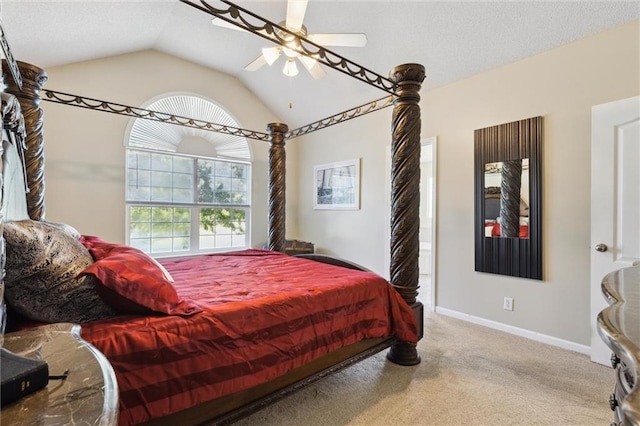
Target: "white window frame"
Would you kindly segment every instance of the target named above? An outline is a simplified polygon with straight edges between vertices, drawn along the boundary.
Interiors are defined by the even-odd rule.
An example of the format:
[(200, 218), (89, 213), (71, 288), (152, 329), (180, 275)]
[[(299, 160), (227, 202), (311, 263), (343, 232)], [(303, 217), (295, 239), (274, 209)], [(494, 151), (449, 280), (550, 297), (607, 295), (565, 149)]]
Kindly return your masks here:
[[(155, 257), (178, 257), (245, 249), (250, 247), (251, 235), (251, 201), (252, 163), (248, 161), (243, 161), (225, 158), (195, 155), (141, 148), (133, 146), (127, 146), (125, 164), (125, 195), (126, 217), (126, 243), (131, 246), (131, 208), (139, 206), (148, 207), (189, 207), (191, 211), (190, 246), (190, 251), (148, 252)], [(192, 158), (194, 161), (201, 160), (240, 164), (247, 165), (246, 183), (247, 187), (247, 204), (200, 203), (196, 201), (197, 187), (197, 168), (194, 168), (194, 199), (192, 203), (176, 202), (138, 201), (128, 201), (128, 188), (129, 184), (128, 171), (128, 158), (131, 151), (154, 153), (171, 156)], [(243, 246), (230, 246), (204, 249), (200, 248), (200, 212), (201, 208), (225, 208), (240, 209), (245, 211), (245, 227), (244, 238), (245, 242)]]

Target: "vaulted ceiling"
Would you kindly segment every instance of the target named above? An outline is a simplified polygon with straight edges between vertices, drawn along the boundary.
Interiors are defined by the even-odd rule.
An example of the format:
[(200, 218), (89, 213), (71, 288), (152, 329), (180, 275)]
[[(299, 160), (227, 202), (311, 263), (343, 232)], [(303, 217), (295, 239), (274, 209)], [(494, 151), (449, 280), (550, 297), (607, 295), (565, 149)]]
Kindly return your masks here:
[[(297, 77), (287, 77), (282, 74), (282, 62), (251, 72), (243, 69), (271, 43), (254, 35), (213, 26), (208, 15), (177, 0), (113, 1), (79, 0), (66, 1), (0, 0), (0, 13), (12, 51), (17, 59), (45, 68), (147, 49), (155, 49), (236, 76), (292, 127), (300, 126), (385, 96), (385, 92), (328, 68), (326, 78), (315, 80), (301, 67)], [(427, 76), (421, 95), (427, 97), (430, 90), (640, 18), (640, 3), (636, 1), (557, 1), (553, 2), (533, 1), (393, 1), (363, 0), (341, 1), (309, 0), (304, 24), (310, 32), (334, 33), (365, 32), (369, 41), (364, 48), (328, 47), (333, 51), (385, 77), (394, 66), (405, 63), (419, 63), (425, 65)], [(236, 1), (240, 5), (277, 24), (286, 17), (286, 0)], [(210, 0), (210, 4), (223, 9), (228, 7), (217, 0)], [(64, 89), (50, 85), (55, 91)]]

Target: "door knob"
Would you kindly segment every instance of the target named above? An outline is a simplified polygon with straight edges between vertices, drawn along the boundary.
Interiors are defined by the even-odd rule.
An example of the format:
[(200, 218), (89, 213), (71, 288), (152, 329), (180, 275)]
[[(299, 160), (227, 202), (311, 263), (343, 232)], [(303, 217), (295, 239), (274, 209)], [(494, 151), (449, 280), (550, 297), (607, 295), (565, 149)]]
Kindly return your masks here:
[(595, 246), (595, 250), (599, 252), (606, 252), (608, 249), (607, 245), (603, 243), (600, 243)]

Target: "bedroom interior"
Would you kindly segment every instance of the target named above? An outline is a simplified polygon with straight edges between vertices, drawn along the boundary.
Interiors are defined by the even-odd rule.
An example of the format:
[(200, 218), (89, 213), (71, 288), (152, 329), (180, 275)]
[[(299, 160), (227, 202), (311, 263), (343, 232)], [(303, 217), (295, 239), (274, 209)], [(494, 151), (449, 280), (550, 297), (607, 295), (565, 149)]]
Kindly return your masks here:
[[(569, 215), (577, 209), (588, 209), (588, 191), (577, 183), (588, 179), (589, 152), (581, 147), (589, 137), (589, 111), (593, 105), (638, 94), (638, 13), (628, 1), (613, 4), (610, 23), (563, 43), (499, 64), (496, 68), (438, 86), (430, 82), (431, 61), (427, 61), (427, 76), (420, 103), (423, 113), (421, 136), (438, 135), (438, 259), (434, 266), (436, 287), (434, 311), (582, 353), (589, 354), (589, 292), (584, 283), (589, 281), (588, 217)], [(388, 231), (379, 208), (383, 201), (376, 188), (384, 187), (384, 178), (371, 174), (384, 166), (384, 148), (389, 144), (388, 131), (391, 109), (387, 109), (307, 135), (287, 145), (287, 164), (296, 164), (287, 174), (287, 214), (286, 237), (313, 241), (320, 252), (352, 260), (386, 277), (389, 273), (384, 268), (384, 236)], [(545, 116), (544, 153), (544, 279), (540, 282), (473, 272), (473, 130), (536, 115)], [(312, 111), (289, 87), (278, 88), (284, 95), (256, 99), (251, 86), (225, 73), (211, 70), (149, 45), (70, 63), (41, 62), (28, 57), (39, 49), (32, 44), (23, 57), (35, 65), (45, 64), (51, 89), (142, 106), (157, 94), (184, 91), (202, 94), (229, 107), (245, 128), (264, 129), (265, 123), (277, 122), (290, 111), (293, 125), (309, 122), (295, 115)], [(106, 206), (97, 196), (98, 192), (122, 199), (122, 170), (122, 141), (117, 150), (106, 148), (111, 140), (123, 141), (122, 131), (129, 119), (43, 102), (47, 145), (47, 218), (76, 223), (87, 233), (122, 242), (125, 225), (121, 214), (112, 214), (124, 205)], [(362, 157), (362, 209), (349, 215), (344, 212), (314, 213), (309, 174), (315, 165)], [(256, 247), (267, 240), (268, 190), (254, 187), (255, 211), (251, 214), (255, 231), (250, 245)], [(13, 47), (26, 43), (11, 26), (26, 20), (18, 14), (18, 6), (10, 2), (2, 4), (2, 17)], [(254, 159), (253, 174), (265, 176), (268, 166), (268, 147), (251, 142)], [(378, 229), (365, 246), (353, 235), (363, 228)], [(86, 176), (92, 168), (98, 171), (88, 188), (80, 188), (76, 176)], [(367, 33), (370, 47), (374, 31), (349, 25), (336, 31)], [(516, 302), (512, 313), (502, 310), (502, 297), (512, 297)], [(305, 23), (313, 31), (324, 31), (312, 13)], [(287, 83), (294, 88), (306, 77), (302, 68), (300, 74)], [(84, 123), (76, 129), (62, 124), (70, 118)], [(82, 142), (89, 129), (93, 129), (91, 148)], [(357, 93), (363, 103), (375, 97)], [(572, 300), (571, 315), (566, 315), (567, 300)], [(85, 158), (94, 158), (97, 151), (102, 160), (86, 162)], [(149, 87), (136, 87), (142, 77)], [(180, 81), (179, 75), (190, 76), (192, 81)], [(625, 64), (611, 70), (607, 63)], [(273, 13), (275, 23), (283, 13)], [(415, 6), (426, 9), (428, 1)], [(341, 4), (347, 11), (355, 5)], [(608, 7), (589, 3), (590, 8)], [(245, 54), (255, 58), (256, 50)], [(203, 81), (212, 82), (203, 90)], [(571, 169), (560, 166), (571, 162)]]
[[(418, 283), (419, 173), (420, 127), (419, 92), (425, 68), (415, 63), (396, 66), (387, 79), (303, 37), (291, 27), (281, 27), (226, 0), (222, 9), (182, 0), (186, 4), (263, 37), (393, 95), (392, 150), (391, 281), (347, 261), (317, 254), (289, 256), (285, 254), (285, 140), (327, 127), (391, 104), (381, 99), (294, 130), (280, 122), (268, 123), (267, 135), (190, 118), (44, 90), (48, 77), (43, 69), (14, 59), (5, 37), (5, 93), (9, 95), (5, 117), (19, 116), (18, 125), (6, 128), (17, 148), (6, 147), (4, 174), (4, 231), (6, 270), (4, 293), (11, 331), (4, 342), (5, 348), (53, 362), (64, 361), (65, 350), (57, 353), (51, 349), (63, 333), (57, 323), (81, 323), (66, 331), (75, 338), (97, 346), (98, 384), (80, 380), (75, 368), (66, 370), (62, 387), (48, 394), (29, 388), (30, 378), (23, 378), (15, 394), (23, 398), (5, 408), (3, 418), (19, 423), (75, 415), (105, 424), (173, 423), (232, 422), (352, 364), (389, 347), (388, 360), (408, 367), (421, 363), (415, 345), (422, 336), (423, 305), (416, 300)], [(269, 142), (267, 250), (246, 250), (164, 259), (161, 264), (137, 248), (82, 234), (68, 224), (45, 221), (43, 100), (181, 126), (196, 126), (200, 129)], [(177, 174), (195, 160), (171, 157), (170, 173)], [(96, 392), (90, 405), (69, 396), (88, 392)], [(171, 187), (182, 204), (192, 188)], [(237, 205), (229, 201), (198, 199), (201, 205)], [(15, 194), (25, 194), (26, 202), (12, 203)], [(137, 165), (147, 154), (137, 153), (132, 160)], [(198, 188), (205, 183), (198, 165)], [(152, 181), (157, 167), (152, 153)], [(148, 203), (156, 200), (152, 186)], [(259, 23), (249, 25), (247, 17)]]

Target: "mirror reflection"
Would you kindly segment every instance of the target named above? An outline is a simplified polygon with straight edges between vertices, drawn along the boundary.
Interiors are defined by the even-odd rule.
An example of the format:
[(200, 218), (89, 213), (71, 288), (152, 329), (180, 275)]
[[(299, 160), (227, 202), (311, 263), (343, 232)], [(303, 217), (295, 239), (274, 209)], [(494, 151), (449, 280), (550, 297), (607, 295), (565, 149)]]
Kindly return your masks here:
[(529, 239), (529, 158), (522, 159), (501, 162), (485, 163), (484, 168), (484, 215), (485, 237), (500, 238), (516, 238)]

